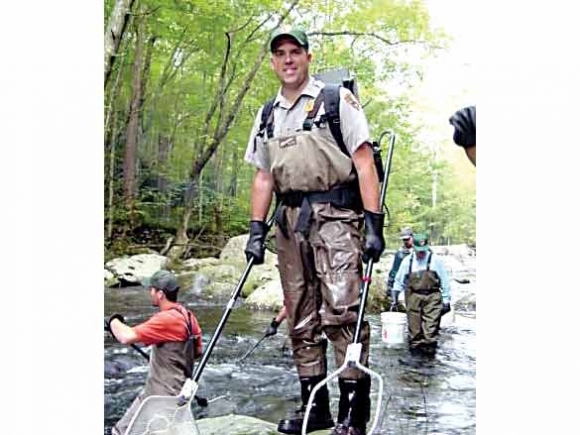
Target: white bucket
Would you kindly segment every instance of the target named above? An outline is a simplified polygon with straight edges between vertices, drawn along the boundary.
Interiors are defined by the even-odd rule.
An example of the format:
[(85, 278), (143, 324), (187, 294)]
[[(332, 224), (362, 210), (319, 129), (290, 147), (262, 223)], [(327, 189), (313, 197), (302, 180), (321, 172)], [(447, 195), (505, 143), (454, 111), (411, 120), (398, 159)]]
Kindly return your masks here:
[(406, 342), (407, 332), (407, 317), (406, 313), (394, 312), (381, 312), (382, 332), (382, 341), (387, 344), (392, 345), (399, 344), (403, 344)]

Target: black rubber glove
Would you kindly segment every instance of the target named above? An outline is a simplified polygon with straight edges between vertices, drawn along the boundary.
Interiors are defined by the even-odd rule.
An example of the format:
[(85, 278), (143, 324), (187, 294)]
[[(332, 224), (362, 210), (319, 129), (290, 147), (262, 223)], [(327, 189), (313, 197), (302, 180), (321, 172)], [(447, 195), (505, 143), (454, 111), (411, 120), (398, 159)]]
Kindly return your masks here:
[(443, 306), (442, 310), (441, 315), (442, 316), (451, 311), (450, 303), (444, 303)]
[(125, 323), (125, 319), (124, 318), (121, 314), (116, 313), (114, 314), (109, 317), (107, 324), (108, 322), (109, 330), (110, 328), (110, 324), (114, 319), (118, 319), (121, 323)]
[(267, 329), (265, 333), (265, 337), (269, 337), (274, 335), (277, 333), (277, 329), (280, 324), (281, 323), (277, 322), (275, 318), (274, 318), (271, 323)]
[(455, 128), (453, 139), (456, 144), (463, 147), (469, 147), (476, 144), (476, 106), (469, 106), (455, 112), (453, 116), (449, 120), (450, 124)]
[(110, 326), (110, 324), (114, 319), (118, 319), (121, 323), (125, 323), (125, 319), (124, 318), (121, 314), (116, 313), (112, 315), (111, 315), (108, 320), (105, 320), (105, 330), (109, 332), (113, 337), (117, 338), (114, 334)]
[(367, 263), (372, 258), (374, 262), (378, 262), (383, 251), (384, 251), (385, 245), (383, 234), (384, 218), (385, 217), (384, 213), (377, 213), (364, 210), (365, 230), (365, 240), (363, 252), (363, 262)]
[(264, 222), (251, 220), (250, 223), (250, 233), (245, 252), (247, 261), (249, 261), (253, 256), (255, 265), (264, 264), (265, 246), (265, 239), (267, 231), (267, 226)]

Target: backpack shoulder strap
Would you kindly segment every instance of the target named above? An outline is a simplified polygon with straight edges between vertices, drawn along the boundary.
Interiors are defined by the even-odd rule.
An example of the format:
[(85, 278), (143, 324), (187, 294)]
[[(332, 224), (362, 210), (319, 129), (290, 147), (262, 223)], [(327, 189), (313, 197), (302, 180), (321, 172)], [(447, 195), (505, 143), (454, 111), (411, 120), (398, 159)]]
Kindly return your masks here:
[(255, 138), (254, 139), (254, 153), (256, 150), (256, 137), (263, 137), (265, 132), (266, 132), (269, 139), (273, 136), (273, 109), (275, 98), (273, 98), (265, 103), (262, 108), (261, 118), (259, 128)]
[(327, 121), (331, 132), (341, 151), (346, 155), (350, 157), (348, 151), (344, 142), (340, 126), (340, 114), (339, 110), (340, 104), (340, 85), (336, 84), (326, 84), (322, 90), (324, 101), (325, 113), (326, 121)]

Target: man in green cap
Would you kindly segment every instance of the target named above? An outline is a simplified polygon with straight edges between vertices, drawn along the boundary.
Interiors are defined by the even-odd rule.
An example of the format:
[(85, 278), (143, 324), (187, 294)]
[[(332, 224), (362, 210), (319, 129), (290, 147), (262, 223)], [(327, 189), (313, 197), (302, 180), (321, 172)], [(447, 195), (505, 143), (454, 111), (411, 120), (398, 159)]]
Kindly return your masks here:
[[(271, 67), (281, 84), (266, 121), (262, 118), (263, 108), (258, 111), (246, 151), (245, 160), (256, 167), (251, 193), (250, 235), (245, 251), (247, 259), (253, 258), (255, 265), (264, 262), (265, 219), (274, 194), (280, 206), (277, 210), (276, 246), (294, 362), (300, 379), (302, 404), (296, 412), (279, 423), (278, 432), (300, 435), (305, 411), (312, 388), (327, 376), (326, 341), (323, 334), (332, 341), (337, 367), (343, 363), (347, 346), (352, 343), (360, 306), (359, 293), (363, 270), (362, 263), (372, 258), (376, 263), (384, 249), (383, 228), (384, 218), (379, 201), (379, 178), (375, 167), (368, 124), (363, 109), (353, 94), (343, 86), (339, 90), (340, 131), (343, 139), (344, 151), (333, 135), (325, 116), (323, 84), (308, 73), (312, 55), (307, 35), (301, 28), (279, 29), (270, 37)], [(340, 397), (336, 427), (330, 413), (328, 388), (324, 386), (315, 395), (307, 426), (307, 432), (334, 427), (332, 435), (363, 435), (370, 415), (370, 378), (354, 367), (342, 372), (339, 379)], [(370, 327), (365, 320), (361, 335), (361, 364), (368, 366)], [(364, 222), (364, 238), (360, 231)]]
[(202, 355), (201, 330), (194, 314), (177, 302), (179, 284), (174, 274), (166, 270), (160, 270), (148, 278), (144, 279), (142, 284), (149, 292), (152, 305), (158, 307), (159, 311), (146, 321), (133, 327), (126, 324), (123, 316), (119, 314), (112, 314), (107, 323), (108, 329), (117, 340), (124, 344), (142, 343), (146, 345), (152, 345), (152, 350), (149, 362), (149, 370), (145, 386), (127, 410), (124, 415), (115, 425), (112, 430), (111, 435), (123, 435), (142, 401), (147, 397), (153, 395), (173, 396), (179, 394), (187, 378), (192, 376), (194, 359)]
[(408, 341), (411, 357), (424, 356), (433, 357), (436, 351), (438, 338), (440, 317), (450, 310), (450, 285), (447, 273), (441, 258), (431, 251), (429, 247), (427, 234), (415, 234), (413, 248), (414, 252), (403, 259), (395, 278), (394, 291), (405, 291), (405, 302), (407, 311), (408, 327)]

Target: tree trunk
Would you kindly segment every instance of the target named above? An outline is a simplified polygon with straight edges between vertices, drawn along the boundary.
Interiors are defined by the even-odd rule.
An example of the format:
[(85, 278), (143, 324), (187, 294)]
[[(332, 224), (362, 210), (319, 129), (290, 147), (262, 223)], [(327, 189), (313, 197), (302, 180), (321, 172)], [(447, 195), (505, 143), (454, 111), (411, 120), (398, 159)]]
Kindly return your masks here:
[[(115, 126), (111, 127), (111, 126), (115, 121), (111, 122), (113, 115), (116, 101), (119, 95), (122, 74), (126, 64), (126, 55), (117, 69), (117, 72), (113, 86), (110, 90), (109, 100), (106, 109), (105, 121), (104, 125), (105, 147), (114, 140), (116, 140), (116, 136), (110, 133), (112, 130), (116, 130)], [(115, 119), (117, 118), (115, 115)]]
[(192, 198), (194, 198), (197, 192), (197, 188), (201, 171), (199, 171), (196, 177), (191, 177), (190, 185), (185, 195), (185, 202), (182, 217), (172, 245), (167, 254), (170, 259), (177, 259), (181, 257), (186, 250), (188, 241), (187, 230), (193, 209), (193, 202)]
[[(158, 170), (157, 183), (157, 189), (161, 197), (164, 198), (167, 192), (168, 184), (166, 173), (167, 163), (171, 147), (170, 139), (164, 135), (160, 135), (158, 143), (157, 166)], [(160, 215), (163, 220), (167, 220), (169, 217), (169, 206), (166, 199), (166, 202), (161, 207), (161, 211)]]
[(133, 66), (132, 91), (129, 118), (127, 129), (125, 151), (123, 165), (123, 181), (124, 203), (130, 217), (131, 223), (133, 222), (134, 202), (136, 191), (136, 166), (139, 125), (139, 106), (141, 99), (141, 71), (143, 51), (143, 41), (144, 19), (140, 18), (137, 27), (135, 55)]
[(229, 185), (228, 191), (227, 193), (229, 197), (236, 198), (237, 196), (237, 180), (239, 164), (238, 157), (238, 146), (233, 147), (231, 168), (232, 168)]
[[(150, 73), (152, 57), (153, 50), (156, 39), (156, 36), (151, 36), (147, 43), (147, 47), (146, 51), (144, 64), (141, 76), (141, 86), (139, 104), (139, 111), (142, 115), (146, 99), (147, 93), (147, 85), (150, 77)], [(142, 125), (144, 116), (140, 116)]]
[(117, 125), (117, 113), (114, 108), (116, 101), (119, 95), (121, 78), (126, 62), (125, 57), (117, 69), (117, 73), (114, 85), (110, 92), (111, 92), (107, 109), (105, 120), (104, 134), (105, 138), (105, 157), (108, 157), (108, 163), (105, 164), (105, 179), (108, 187), (107, 198), (107, 222), (106, 241), (110, 242), (112, 237), (114, 222), (114, 200), (116, 148), (118, 134), (120, 129)]
[(107, 28), (104, 37), (104, 49), (105, 54), (104, 65), (104, 86), (106, 86), (113, 66), (116, 58), (117, 53), (130, 17), (131, 10), (135, 0), (117, 0), (115, 5), (109, 17)]
[[(115, 146), (116, 142), (114, 139), (117, 133), (113, 132), (113, 141), (111, 142), (109, 154), (108, 187), (108, 213), (107, 232), (106, 239), (109, 243), (112, 238), (114, 219), (114, 185), (115, 179), (114, 175), (115, 169)], [(114, 111), (112, 124), (115, 125), (116, 119), (115, 121), (116, 116)]]

